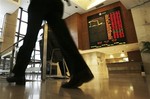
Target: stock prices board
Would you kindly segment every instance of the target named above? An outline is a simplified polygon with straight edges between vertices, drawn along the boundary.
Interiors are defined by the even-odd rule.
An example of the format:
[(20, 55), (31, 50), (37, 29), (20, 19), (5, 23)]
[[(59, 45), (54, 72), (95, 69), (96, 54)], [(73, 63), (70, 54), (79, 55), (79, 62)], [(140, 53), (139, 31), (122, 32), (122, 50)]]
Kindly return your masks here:
[(88, 17), (87, 19), (88, 21), (88, 26), (89, 36), (90, 46), (91, 48), (95, 48), (111, 46), (115, 45), (124, 44), (126, 43), (126, 39), (123, 23), (121, 12), (121, 8), (120, 7), (116, 7), (116, 8), (102, 12), (96, 14)]

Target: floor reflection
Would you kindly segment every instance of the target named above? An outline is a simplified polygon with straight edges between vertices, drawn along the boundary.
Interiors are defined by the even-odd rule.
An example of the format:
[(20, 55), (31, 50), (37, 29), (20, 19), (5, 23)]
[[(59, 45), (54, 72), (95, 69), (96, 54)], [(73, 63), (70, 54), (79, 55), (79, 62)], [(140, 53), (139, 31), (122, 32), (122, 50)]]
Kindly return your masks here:
[(91, 96), (93, 95), (88, 94), (83, 92), (82, 89), (79, 88), (75, 89), (68, 89), (60, 88), (59, 94), (65, 96), (70, 98), (68, 99), (93, 99), (95, 98)]
[(99, 78), (99, 76), (95, 76), (95, 79), (88, 83), (83, 85), (79, 88), (75, 89), (69, 89), (61, 88), (61, 84), (67, 80), (59, 79), (54, 79), (48, 78), (47, 80), (43, 81), (42, 81), (39, 79), (35, 80), (37, 79), (28, 78), (28, 79), (25, 86), (17, 86), (14, 84), (8, 84), (4, 78), (0, 78), (0, 99), (149, 99), (150, 97), (150, 76), (143, 77), (140, 75), (110, 75), (109, 79)]

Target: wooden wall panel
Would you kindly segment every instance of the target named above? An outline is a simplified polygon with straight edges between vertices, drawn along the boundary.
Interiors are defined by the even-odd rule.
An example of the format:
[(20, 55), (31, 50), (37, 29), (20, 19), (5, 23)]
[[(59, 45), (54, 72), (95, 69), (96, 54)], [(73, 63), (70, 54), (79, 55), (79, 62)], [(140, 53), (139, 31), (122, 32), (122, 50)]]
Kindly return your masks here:
[[(14, 44), (15, 36), (16, 27), (17, 21), (18, 10), (17, 9), (14, 13), (10, 14), (6, 14), (4, 20), (3, 29), (4, 27), (3, 32), (3, 42), (0, 49), (1, 52), (5, 50)], [(12, 49), (11, 47), (8, 51), (8, 52), (12, 50)]]
[(140, 50), (136, 50), (138, 51), (132, 51), (127, 53), (128, 55), (129, 61), (132, 62), (130, 61), (138, 62), (142, 62), (141, 54)]
[(127, 43), (134, 43), (138, 42), (136, 33), (134, 24), (132, 16), (131, 10), (128, 10), (126, 14), (126, 18), (125, 16), (124, 21), (125, 26), (124, 24), (125, 28), (126, 35), (127, 41)]
[(78, 37), (79, 39), (78, 34), (79, 30), (78, 29), (78, 24), (81, 23), (77, 20), (81, 18), (77, 18), (80, 16), (78, 13), (76, 13), (74, 14), (69, 17), (65, 19), (67, 25), (70, 31), (72, 37), (77, 47), (78, 47)]

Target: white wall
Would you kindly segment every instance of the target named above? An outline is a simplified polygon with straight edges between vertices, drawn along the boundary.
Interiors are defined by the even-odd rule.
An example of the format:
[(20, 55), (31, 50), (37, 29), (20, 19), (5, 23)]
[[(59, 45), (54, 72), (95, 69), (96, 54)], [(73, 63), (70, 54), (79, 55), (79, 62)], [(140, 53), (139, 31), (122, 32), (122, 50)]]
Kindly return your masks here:
[(108, 69), (107, 68), (105, 54), (104, 53), (94, 52), (89, 52), (91, 53), (82, 54), (83, 57), (85, 61), (91, 70), (92, 72), (95, 76), (96, 77), (104, 78), (108, 78), (109, 77), (108, 74)]
[[(141, 49), (141, 41), (150, 41), (150, 2), (149, 2), (147, 3), (146, 3), (142, 5), (136, 7), (132, 9), (131, 9), (133, 17), (133, 19), (136, 31), (139, 44), (139, 45)], [(147, 54), (141, 53), (143, 62), (144, 64), (144, 66), (146, 74), (150, 74), (150, 60), (149, 62), (150, 58), (150, 54)]]
[(4, 18), (3, 20), (5, 14), (7, 13), (11, 14), (15, 12), (20, 6), (20, 4), (21, 0), (16, 1), (12, 0), (0, 0), (0, 28), (2, 28), (3, 22)]

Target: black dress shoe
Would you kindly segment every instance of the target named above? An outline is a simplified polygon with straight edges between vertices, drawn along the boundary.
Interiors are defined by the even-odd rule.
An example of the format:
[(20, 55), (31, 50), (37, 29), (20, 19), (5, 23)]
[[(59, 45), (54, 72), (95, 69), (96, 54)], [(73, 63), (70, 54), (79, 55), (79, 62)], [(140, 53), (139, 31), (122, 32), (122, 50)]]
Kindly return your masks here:
[(7, 82), (12, 83), (16, 83), (18, 85), (25, 85), (25, 77), (19, 77), (15, 76), (11, 76), (6, 78)]
[(72, 77), (71, 75), (70, 81), (63, 84), (61, 87), (66, 88), (76, 88), (80, 86), (84, 83), (88, 82), (94, 78), (93, 74), (92, 73), (89, 69), (85, 69), (84, 71), (78, 73), (73, 75)]

